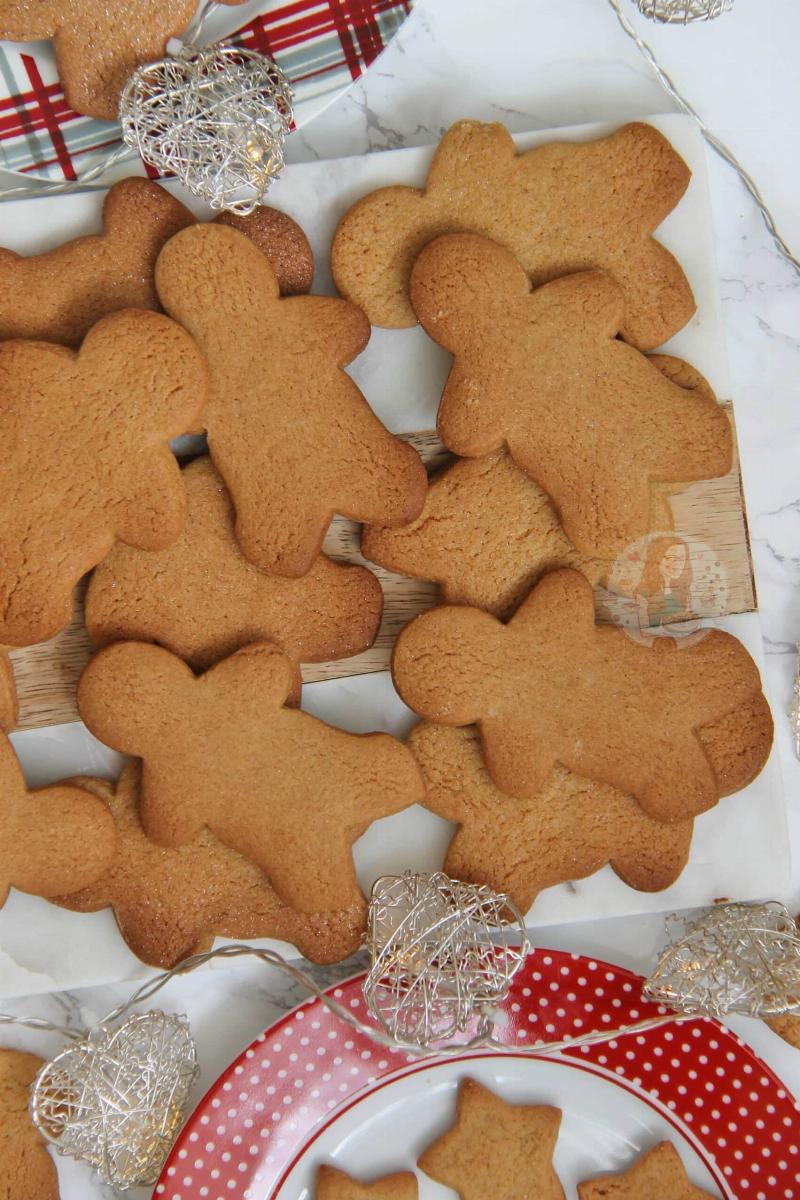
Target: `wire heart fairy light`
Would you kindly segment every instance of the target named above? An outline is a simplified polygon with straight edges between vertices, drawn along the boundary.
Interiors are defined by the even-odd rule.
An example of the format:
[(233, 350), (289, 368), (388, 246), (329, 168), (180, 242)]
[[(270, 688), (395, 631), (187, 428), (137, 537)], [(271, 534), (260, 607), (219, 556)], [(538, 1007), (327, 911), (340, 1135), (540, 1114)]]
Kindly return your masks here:
[(640, 12), (645, 16), (660, 22), (685, 24), (713, 19), (732, 9), (733, 0), (635, 0)]
[(317, 998), (341, 1021), (383, 1047), (421, 1057), (450, 1058), (478, 1049), (543, 1057), (706, 1015), (737, 1011), (762, 1016), (792, 1011), (798, 1004), (800, 981), (800, 943), (787, 910), (782, 905), (722, 905), (685, 924), (673, 916), (667, 927), (680, 938), (664, 952), (644, 991), (647, 998), (661, 1002), (654, 1016), (617, 1028), (605, 1028), (559, 1041), (537, 1041), (528, 1048), (506, 1044), (495, 1034), (504, 1014), (499, 1011), (530, 948), (522, 916), (504, 895), (483, 886), (461, 883), (440, 872), (430, 875), (384, 876), (376, 882), (370, 904), (368, 942), (372, 965), (364, 981), (364, 995), (372, 1021), (367, 1024), (318, 985), (305, 969), (272, 950), (234, 944), (187, 958), (174, 968), (145, 982), (127, 1002), (108, 1014), (93, 1032), (65, 1029), (38, 1018), (22, 1018), (0, 1014), (0, 1022), (60, 1033), (73, 1043), (39, 1073), (30, 1094), (33, 1120), (58, 1151), (91, 1164), (105, 1182), (120, 1191), (155, 1181), (189, 1109), (196, 1066), (194, 1043), (185, 1017), (154, 1010), (130, 1016), (175, 977), (185, 975), (211, 961), (251, 957), (278, 969)]

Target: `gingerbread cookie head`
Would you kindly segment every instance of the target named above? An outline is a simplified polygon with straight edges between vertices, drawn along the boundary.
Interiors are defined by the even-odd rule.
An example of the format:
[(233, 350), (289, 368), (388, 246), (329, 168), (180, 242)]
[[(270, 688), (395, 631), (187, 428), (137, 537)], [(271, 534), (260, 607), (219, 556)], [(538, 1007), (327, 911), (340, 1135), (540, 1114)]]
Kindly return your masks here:
[(503, 125), (461, 121), (452, 126), (439, 145), (424, 190), (402, 187), (383, 188), (359, 200), (340, 221), (332, 247), (333, 276), (342, 295), (363, 307), (373, 324), (399, 328), (417, 323), (407, 290), (414, 260), (426, 244), (442, 233), (471, 232), (493, 239), (514, 255), (534, 285), (590, 268), (600, 268), (615, 277), (624, 298), (623, 338), (644, 350), (660, 345), (687, 323), (695, 309), (691, 290), (679, 264), (651, 235), (682, 197), (691, 176), (684, 162), (658, 130), (644, 124), (629, 124), (608, 137), (589, 142), (550, 143), (518, 155), (510, 135)]
[(433, 1179), (451, 1189), (463, 1200), (515, 1200), (526, 1195), (541, 1200), (565, 1200), (564, 1192), (553, 1167), (552, 1160), (561, 1121), (561, 1111), (548, 1105), (510, 1105), (493, 1092), (472, 1079), (464, 1079), (459, 1086), (456, 1117), (453, 1126), (428, 1148), (419, 1159), (419, 1167)]
[(139, 816), (141, 764), (135, 761), (127, 763), (115, 785), (104, 780), (80, 777), (72, 782), (99, 797), (112, 815), (117, 832), (117, 852), (107, 871), (93, 883), (54, 902), (77, 913), (112, 908), (122, 935), (132, 951), (147, 964), (167, 970), (189, 955), (209, 950), (216, 935), (237, 940), (270, 937), (291, 943), (307, 958), (318, 963), (339, 962), (355, 951), (362, 942), (367, 907), (360, 895), (349, 910), (301, 914), (281, 902), (264, 874), (254, 863), (220, 843), (209, 830), (204, 830), (190, 842), (177, 848), (161, 847), (146, 837)]
[(99, 652), (85, 669), (78, 688), (78, 707), (88, 727), (108, 744), (144, 759), (141, 812), (146, 833), (162, 845), (177, 847), (192, 841), (206, 826), (228, 847), (253, 860), (264, 872), (281, 900), (306, 914), (348, 909), (359, 901), (351, 846), (372, 821), (400, 810), (422, 799), (423, 783), (410, 751), (386, 734), (355, 736), (331, 727), (301, 711), (283, 707), (294, 677), (291, 663), (276, 647), (263, 643), (244, 648), (198, 678), (180, 659), (155, 646), (131, 642), (114, 644)]
[(378, 632), (383, 606), (383, 593), (377, 578), (364, 567), (339, 564), (320, 554), (305, 576), (295, 580), (261, 572), (243, 557), (235, 541), (233, 508), (224, 484), (208, 458), (198, 458), (182, 471), (188, 503), (187, 525), (175, 544), (161, 551), (144, 551), (118, 544), (94, 572), (86, 595), (85, 616), (88, 633), (96, 646), (122, 640), (153, 641), (165, 646), (200, 671), (253, 641), (268, 640), (277, 643), (295, 663), (332, 660), (358, 653), (370, 647)]
[[(179, 36), (187, 27), (196, 9), (196, 0), (138, 0), (134, 18), (127, 0), (104, 0), (102, 6), (81, 0), (66, 4), (61, 0), (0, 0), (0, 40), (25, 41), (53, 38), (58, 71), (68, 105), (78, 113), (109, 121), (117, 120), (120, 95), (125, 85), (138, 66), (164, 56), (169, 38)], [(243, 0), (221, 0), (227, 4), (237, 4)]]
[(33, 1055), (9, 1049), (0, 1049), (0, 1195), (8, 1200), (58, 1200), (60, 1194), (55, 1164), (49, 1153), (44, 1139), (33, 1124), (29, 1111), (30, 1089), (39, 1071), (44, 1065), (43, 1061)]
[(691, 1183), (678, 1153), (672, 1144), (666, 1141), (655, 1146), (626, 1171), (621, 1173), (607, 1174), (578, 1184), (578, 1200), (653, 1200), (657, 1197), (672, 1200), (713, 1200), (711, 1194)]
[(314, 260), (312, 248), (301, 226), (284, 212), (261, 204), (251, 213), (244, 216), (229, 212), (225, 212), (216, 217), (214, 223), (232, 228), (248, 237), (266, 257), (273, 268), (281, 296), (307, 294), (312, 286), (314, 270)]
[(211, 458), (229, 490), (236, 512), (236, 536), (244, 557), (262, 570), (289, 576), (304, 575), (316, 557), (334, 512), (359, 520), (389, 524), (401, 524), (416, 517), (424, 501), (428, 478), (414, 449), (386, 431), (343, 368), (365, 347), (370, 327), (361, 311), (341, 300), (318, 296), (280, 297), (275, 271), (255, 246), (234, 229), (209, 224), (184, 230), (166, 245), (156, 264), (156, 283), (163, 308), (190, 332), (208, 358), (212, 384), (204, 419)]
[(422, 324), (456, 358), (440, 402), (438, 430), (447, 447), (463, 457), (480, 457), (507, 446), (512, 458), (551, 498), (567, 536), (580, 553), (609, 561), (652, 528), (651, 510), (655, 485), (709, 478), (727, 473), (732, 461), (732, 434), (725, 412), (702, 388), (685, 389), (632, 347), (617, 339), (624, 310), (624, 292), (609, 274), (588, 271), (561, 278), (531, 292), (526, 272), (506, 248), (474, 234), (446, 235), (427, 245), (414, 265), (409, 292)]
[[(750, 704), (762, 692), (757, 668), (739, 640), (714, 629), (688, 647), (679, 647), (673, 639), (658, 638), (651, 647), (640, 645), (617, 627), (595, 627), (592, 585), (578, 572), (562, 570), (545, 575), (505, 627), (489, 614), (471, 608), (441, 607), (416, 618), (403, 630), (395, 646), (392, 671), (400, 696), (425, 719), (452, 726), (479, 724), (486, 764), (495, 784), (510, 796), (535, 796), (557, 765), (631, 795), (657, 821), (685, 820), (715, 805), (722, 788), (696, 731)], [(772, 736), (765, 731), (762, 754), (765, 759)]]
[(157, 254), (168, 239), (195, 219), (191, 212), (165, 189), (145, 178), (128, 178), (115, 183), (107, 193), (103, 206), (103, 233), (72, 239), (43, 254), (22, 256), (0, 247), (0, 339), (21, 338), (53, 342), (76, 348), (93, 324), (108, 314), (127, 308), (158, 309), (153, 274)]
[(206, 367), (191, 337), (164, 316), (126, 309), (95, 324), (77, 354), (60, 347), (24, 341), (0, 342), (0, 442), (9, 458), (0, 487), (0, 643), (23, 645), (48, 639), (72, 618), (72, 589), (83, 574), (102, 560), (117, 538), (142, 548), (159, 549), (176, 539), (184, 523), (186, 501), (179, 470), (168, 441), (188, 429), (201, 413), (206, 391)]
[(92, 795), (74, 786), (60, 784), (29, 791), (13, 748), (6, 737), (0, 733), (0, 906), (5, 903), (10, 887), (39, 896), (50, 897), (91, 884), (107, 869), (115, 853), (116, 841), (113, 822), (103, 804)]

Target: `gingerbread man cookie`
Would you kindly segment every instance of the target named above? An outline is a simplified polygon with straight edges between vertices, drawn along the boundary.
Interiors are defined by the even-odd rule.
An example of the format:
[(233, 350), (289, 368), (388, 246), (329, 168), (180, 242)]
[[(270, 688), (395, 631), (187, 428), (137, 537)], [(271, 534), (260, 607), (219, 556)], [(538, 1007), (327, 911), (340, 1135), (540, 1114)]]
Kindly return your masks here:
[(359, 653), (374, 643), (383, 610), (383, 593), (377, 578), (364, 567), (339, 564), (320, 554), (304, 577), (293, 579), (263, 573), (243, 558), (234, 537), (234, 512), (225, 486), (207, 457), (194, 460), (183, 472), (188, 502), (187, 524), (174, 545), (161, 551), (144, 551), (118, 544), (93, 574), (86, 597), (85, 616), (88, 633), (96, 646), (122, 640), (154, 641), (167, 647), (196, 669), (204, 669), (252, 641), (267, 640), (277, 643), (295, 663), (332, 660)]
[(49, 1153), (44, 1139), (34, 1125), (29, 1112), (30, 1089), (38, 1072), (44, 1065), (43, 1061), (33, 1055), (10, 1049), (0, 1049), (0, 1195), (6, 1200), (58, 1200), (60, 1194), (55, 1164)]
[[(543, 489), (518, 466), (504, 449), (477, 459), (458, 459), (430, 480), (425, 504), (418, 518), (407, 526), (394, 528), (366, 527), (360, 543), (364, 557), (390, 570), (439, 583), (445, 603), (474, 605), (503, 618), (509, 616), (541, 575), (560, 567), (572, 567), (582, 572), (593, 584), (604, 583), (611, 563), (578, 552), (565, 535), (553, 504)], [(680, 387), (713, 398), (713, 393), (701, 375), (680, 359), (655, 354), (648, 360)], [(650, 515), (655, 529), (670, 529), (674, 523), (667, 494), (654, 496)]]
[(103, 319), (93, 327), (78, 353), (49, 344), (21, 341), (0, 342), (0, 444), (7, 459), (0, 486), (0, 643), (23, 646), (50, 638), (72, 618), (72, 590), (82, 575), (102, 560), (117, 538), (140, 548), (159, 549), (174, 541), (184, 524), (186, 499), (178, 467), (168, 441), (192, 426), (201, 413), (207, 386), (206, 365), (191, 338), (167, 317), (143, 311), (126, 310)]
[(506, 445), (513, 459), (552, 498), (566, 535), (580, 553), (610, 560), (650, 530), (653, 485), (698, 480), (726, 474), (732, 463), (732, 433), (725, 411), (700, 388), (690, 391), (674, 382), (643, 355), (616, 337), (623, 319), (624, 293), (610, 275), (587, 271), (553, 281), (532, 293), (524, 268), (501, 246), (473, 234), (439, 237), (422, 251), (411, 274), (411, 299), (427, 333), (456, 356), (440, 402), (437, 430), (448, 448), (466, 458), (490, 454)]
[(11, 731), (16, 724), (18, 713), (18, 702), (12, 665), (7, 655), (0, 650), (0, 730)]
[(195, 221), (191, 212), (165, 189), (144, 178), (128, 178), (115, 183), (108, 192), (103, 205), (103, 233), (70, 240), (45, 253), (25, 257), (0, 247), (0, 339), (19, 338), (47, 341), (77, 347), (92, 325), (104, 316), (124, 308), (158, 309), (153, 277), (154, 265), (160, 249), (176, 232)]
[(100, 650), (85, 669), (78, 687), (78, 708), (88, 728), (109, 745), (144, 759), (141, 812), (145, 832), (162, 846), (185, 846), (206, 826), (225, 844), (254, 861), (265, 873), (280, 899), (305, 914), (347, 909), (359, 901), (351, 847), (371, 822), (405, 808), (423, 798), (423, 782), (410, 751), (387, 734), (355, 736), (333, 728), (297, 709), (282, 707), (292, 684), (292, 664), (275, 646), (263, 643), (244, 648), (198, 677), (179, 659), (162, 648), (125, 641)]
[(359, 200), (341, 220), (332, 245), (333, 276), (341, 294), (363, 308), (373, 324), (399, 328), (417, 323), (408, 295), (408, 282), (415, 259), (426, 244), (444, 232), (472, 232), (494, 240), (516, 257), (534, 286), (587, 269), (601, 268), (616, 279), (624, 297), (623, 338), (643, 350), (659, 346), (684, 326), (696, 310), (692, 292), (679, 263), (651, 234), (681, 199), (691, 176), (686, 164), (657, 130), (643, 123), (628, 124), (607, 137), (588, 142), (549, 143), (518, 155), (510, 134), (503, 125), (461, 121), (453, 125), (439, 144), (424, 190), (401, 186), (382, 188)]
[(313, 282), (314, 260), (312, 248), (301, 226), (285, 213), (265, 205), (261, 205), (247, 216), (224, 211), (213, 222), (230, 227), (246, 235), (268, 259), (276, 275), (281, 296), (287, 296), (309, 293)]
[(565, 1194), (551, 1163), (560, 1126), (561, 1111), (548, 1105), (509, 1105), (492, 1091), (471, 1079), (464, 1079), (458, 1089), (457, 1111), (454, 1125), (423, 1153), (417, 1164), (427, 1175), (455, 1191), (460, 1200), (518, 1200), (524, 1197), (534, 1197), (538, 1200), (565, 1200)]
[(107, 805), (116, 826), (118, 845), (116, 855), (106, 872), (92, 884), (54, 901), (62, 907), (78, 912), (93, 912), (112, 907), (121, 933), (133, 953), (148, 965), (168, 969), (189, 955), (209, 950), (216, 935), (237, 940), (269, 937), (291, 942), (307, 958), (318, 963), (340, 962), (361, 945), (366, 919), (366, 904), (361, 896), (346, 911), (300, 914), (280, 901), (266, 876), (254, 863), (220, 843), (208, 829), (202, 831), (190, 842), (175, 849), (159, 846), (146, 837), (139, 814), (141, 765), (134, 761), (125, 765), (116, 785), (97, 779), (80, 777), (72, 782), (99, 797)]
[(691, 1183), (678, 1153), (672, 1144), (665, 1141), (650, 1150), (629, 1169), (621, 1174), (607, 1174), (577, 1185), (579, 1200), (673, 1200), (713, 1200), (711, 1194)]
[[(497, 788), (514, 797), (533, 797), (542, 789), (556, 764), (633, 796), (650, 818), (665, 821), (683, 821), (713, 806), (721, 796), (720, 782), (696, 731), (749, 705), (762, 692), (758, 670), (740, 641), (715, 629), (686, 647), (665, 636), (644, 647), (619, 628), (595, 625), (592, 587), (578, 571), (560, 570), (544, 576), (505, 627), (489, 614), (469, 607), (440, 607), (415, 618), (401, 633), (394, 650), (392, 668), (395, 684), (405, 702), (427, 720), (453, 726), (479, 724), (486, 765)], [(771, 729), (763, 735), (764, 758), (771, 742)]]
[[(196, 0), (137, 0), (134, 12), (128, 0), (105, 0), (101, 5), (87, 0), (0, 0), (0, 40), (21, 41), (52, 39), (60, 78), (68, 105), (76, 112), (103, 120), (114, 121), (118, 118), (119, 99), (125, 84), (139, 66), (164, 56), (168, 40), (183, 33), (197, 9)], [(227, 4), (238, 4), (243, 0), (221, 0)]]
[(343, 368), (366, 346), (370, 325), (359, 310), (341, 300), (316, 295), (280, 299), (274, 270), (256, 247), (234, 229), (209, 224), (185, 229), (164, 246), (156, 266), (156, 284), (163, 307), (191, 333), (208, 358), (212, 384), (204, 418), (211, 458), (226, 483), (236, 509), (236, 536), (244, 556), (262, 570), (295, 577), (304, 574), (314, 561), (334, 512), (370, 523), (403, 524), (419, 515), (428, 481), (421, 461), (413, 448), (387, 432)]
[(6, 736), (0, 733), (0, 907), (5, 903), (10, 888), (48, 898), (94, 883), (110, 865), (116, 849), (114, 824), (103, 804), (91, 794), (69, 784), (60, 784), (29, 791), (14, 750)]
[[(407, 741), (422, 771), (426, 787), (425, 807), (459, 826), (447, 851), (444, 869), (452, 878), (484, 884), (509, 895), (521, 912), (528, 912), (542, 889), (583, 878), (609, 863), (620, 879), (630, 887), (647, 892), (659, 891), (674, 883), (687, 863), (694, 826), (691, 820), (664, 823), (651, 819), (628, 794), (556, 766), (537, 795), (524, 799), (509, 797), (495, 786), (484, 762), (476, 727), (454, 728), (422, 722), (412, 730)], [(763, 766), (771, 740), (772, 722), (767, 702), (760, 693), (748, 706), (697, 732), (717, 778), (722, 796), (746, 787)]]
[(416, 1177), (412, 1172), (401, 1172), (378, 1179), (370, 1183), (360, 1183), (332, 1166), (324, 1165), (318, 1168), (314, 1200), (418, 1200), (418, 1187)]

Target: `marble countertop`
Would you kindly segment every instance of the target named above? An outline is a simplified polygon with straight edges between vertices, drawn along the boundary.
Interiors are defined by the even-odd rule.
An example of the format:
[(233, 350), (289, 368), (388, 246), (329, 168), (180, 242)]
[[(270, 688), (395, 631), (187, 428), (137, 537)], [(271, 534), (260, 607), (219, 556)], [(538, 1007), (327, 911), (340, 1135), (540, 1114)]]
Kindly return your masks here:
[[(351, 92), (289, 140), (288, 161), (305, 161), (433, 142), (458, 116), (502, 120), (514, 131), (606, 120), (627, 120), (674, 109), (604, 0), (421, 0), (390, 48)], [(800, 634), (800, 469), (800, 278), (776, 253), (754, 205), (735, 175), (712, 154), (710, 168), (718, 265), (767, 666), (767, 686), (774, 712), (796, 864), (792, 893), (781, 898), (800, 907), (800, 765), (795, 758), (785, 712), (790, 699), (795, 643)], [(733, 11), (710, 25), (664, 29), (638, 18), (630, 0), (622, 1), (679, 87), (758, 180), (790, 245), (800, 254), (800, 133), (797, 128), (798, 76), (794, 48), (800, 44), (800, 9), (794, 0), (735, 0)], [(241, 1048), (302, 995), (276, 973), (252, 962), (175, 982), (163, 996), (164, 1006), (188, 1013), (198, 1045), (202, 1071), (197, 1088), (199, 1096)], [(647, 972), (662, 938), (662, 918), (646, 917), (536, 930), (536, 943), (583, 951)], [(130, 994), (130, 984), (6, 1003), (4, 1009), (79, 1024), (89, 1024)], [(800, 1056), (756, 1021), (730, 1022), (800, 1095)], [(91, 1200), (111, 1196), (76, 1163), (59, 1160), (62, 1200)], [(2, 1041), (44, 1054), (58, 1050), (57, 1040), (8, 1029)], [(350, 974), (352, 962), (337, 973)]]

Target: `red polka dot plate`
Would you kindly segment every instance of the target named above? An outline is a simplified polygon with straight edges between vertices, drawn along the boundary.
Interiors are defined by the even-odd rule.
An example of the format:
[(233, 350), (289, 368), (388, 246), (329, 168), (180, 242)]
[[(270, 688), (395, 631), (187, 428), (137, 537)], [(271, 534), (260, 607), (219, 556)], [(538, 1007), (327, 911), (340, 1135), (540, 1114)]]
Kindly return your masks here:
[[(387, 1052), (340, 1022), (317, 1000), (306, 1002), (269, 1029), (228, 1068), (203, 1100), (178, 1139), (154, 1195), (163, 1200), (313, 1200), (316, 1168), (329, 1161), (363, 1181), (413, 1166), (421, 1152), (452, 1122), (457, 1082), (466, 1075), (479, 1080), (511, 1103), (548, 1103), (564, 1112), (553, 1164), (569, 1196), (578, 1182), (604, 1171), (621, 1171), (651, 1145), (668, 1138), (677, 1148), (693, 1183), (726, 1200), (800, 1200), (800, 1109), (777, 1077), (736, 1035), (712, 1019), (700, 1018), (573, 1049), (547, 1060), (530, 1054), (473, 1053), (449, 1059), (413, 1059), (397, 1051)], [(507, 1046), (527, 1050), (538, 1040), (558, 1040), (599, 1029), (613, 1030), (663, 1011), (641, 997), (642, 978), (622, 968), (558, 951), (537, 950), (530, 955), (501, 1011), (499, 1036)], [(361, 975), (332, 988), (332, 994), (364, 1018)], [(420, 1200), (452, 1200), (453, 1194), (418, 1172)]]

